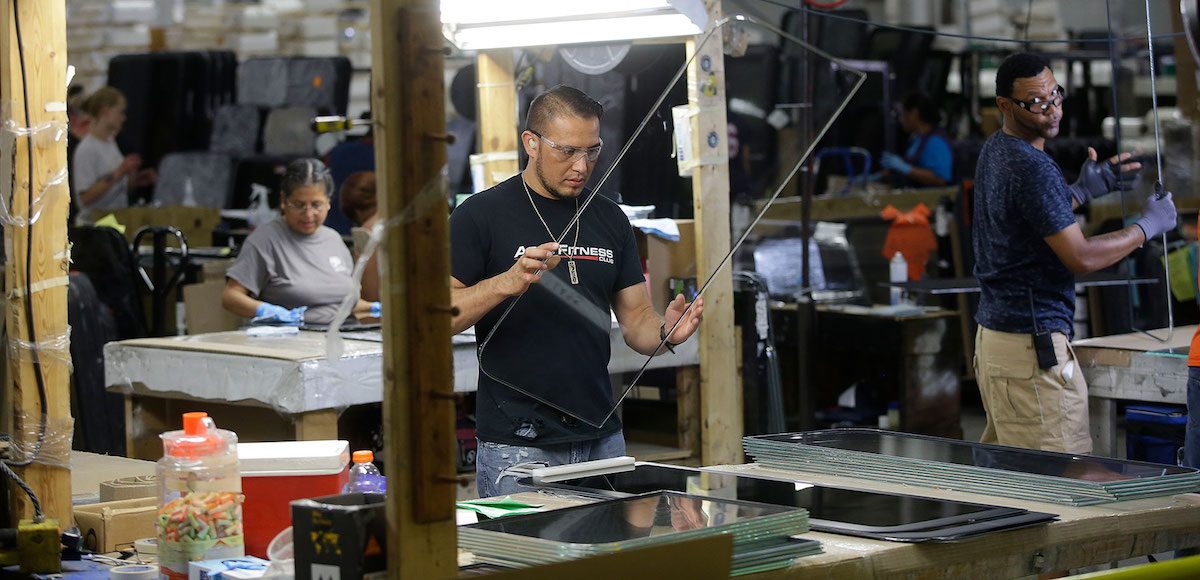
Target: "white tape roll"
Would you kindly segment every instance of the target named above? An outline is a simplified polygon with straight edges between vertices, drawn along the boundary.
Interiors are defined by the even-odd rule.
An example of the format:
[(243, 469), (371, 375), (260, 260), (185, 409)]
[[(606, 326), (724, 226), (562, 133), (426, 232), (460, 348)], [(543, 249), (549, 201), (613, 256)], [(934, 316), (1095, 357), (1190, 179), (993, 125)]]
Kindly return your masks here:
[(134, 545), (138, 554), (143, 555), (157, 555), (157, 538), (144, 538), (142, 539), (135, 540)]
[(110, 579), (125, 580), (157, 580), (159, 574), (159, 570), (158, 566), (146, 565), (127, 565), (111, 568), (109, 574)]

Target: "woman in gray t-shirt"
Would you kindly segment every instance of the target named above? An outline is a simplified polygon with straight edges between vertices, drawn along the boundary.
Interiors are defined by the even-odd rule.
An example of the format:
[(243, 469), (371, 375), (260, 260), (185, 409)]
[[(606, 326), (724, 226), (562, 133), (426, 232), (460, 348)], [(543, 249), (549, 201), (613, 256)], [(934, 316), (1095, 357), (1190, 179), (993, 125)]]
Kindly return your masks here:
[[(281, 186), (281, 216), (259, 227), (247, 238), (234, 265), (229, 269), (222, 304), (229, 311), (257, 322), (294, 324), (307, 323), (326, 324), (331, 322), (340, 303), (354, 288), (351, 276), (353, 262), (349, 251), (337, 232), (323, 224), (329, 209), (332, 180), (326, 167), (317, 159), (300, 159), (289, 164)], [(359, 299), (352, 313), (359, 319), (379, 316), (379, 303)]]

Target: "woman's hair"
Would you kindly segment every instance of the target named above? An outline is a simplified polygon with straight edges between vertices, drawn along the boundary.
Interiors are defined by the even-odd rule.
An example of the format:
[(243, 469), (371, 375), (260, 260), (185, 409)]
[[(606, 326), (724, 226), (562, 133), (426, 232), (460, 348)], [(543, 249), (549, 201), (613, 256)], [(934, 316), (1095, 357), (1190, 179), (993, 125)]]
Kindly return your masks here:
[(281, 197), (286, 198), (299, 187), (312, 186), (321, 186), (327, 196), (332, 196), (333, 190), (333, 182), (331, 174), (327, 167), (319, 160), (311, 158), (296, 159), (289, 163), (281, 182)]
[(373, 171), (361, 171), (352, 174), (345, 179), (339, 191), (340, 210), (357, 225), (361, 225), (376, 213), (377, 206), (375, 176)]
[(110, 86), (106, 86), (97, 90), (89, 96), (84, 99), (80, 105), (82, 111), (93, 118), (97, 118), (106, 109), (115, 106), (126, 99), (121, 91)]

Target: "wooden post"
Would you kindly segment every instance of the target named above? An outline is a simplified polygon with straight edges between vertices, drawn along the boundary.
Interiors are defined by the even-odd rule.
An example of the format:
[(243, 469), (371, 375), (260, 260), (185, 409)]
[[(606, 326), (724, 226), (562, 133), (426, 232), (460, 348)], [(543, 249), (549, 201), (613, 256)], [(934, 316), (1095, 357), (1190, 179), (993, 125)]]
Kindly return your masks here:
[(441, 170), (447, 159), (444, 110), (443, 43), (437, 0), (374, 0), (371, 7), (373, 48), (373, 111), (380, 211), (387, 228), (380, 259), (384, 315), (384, 392), (385, 472), (389, 480), (387, 501), (389, 578), (446, 578), (456, 575), (457, 559), (454, 508), (456, 488), (453, 380), (450, 323), (448, 205)]
[(1176, 101), (1179, 105), (1179, 110), (1188, 118), (1194, 120), (1200, 117), (1200, 100), (1197, 87), (1197, 64), (1193, 56), (1187, 39), (1182, 35), (1184, 25), (1179, 3), (1172, 3), (1171, 7), (1172, 15), (1172, 31), (1181, 35), (1174, 38), (1173, 44), (1176, 67)]
[[(5, 187), (11, 187), (11, 218), (4, 226), (5, 247), (8, 254), (5, 275), (7, 337), (10, 357), (12, 420), (7, 427), (24, 448), (39, 451), (34, 463), (17, 470), (38, 495), (45, 514), (65, 527), (72, 521), (70, 475), (68, 467), (51, 467), (42, 462), (68, 462), (72, 435), (69, 388), (70, 358), (67, 319), (67, 245), (66, 232), (69, 196), (65, 181), (51, 185), (65, 173), (66, 163), (66, 75), (65, 4), (62, 0), (14, 1), (9, 0), (0, 9), (0, 45), (5, 52), (0, 61), (0, 116), (17, 128), (54, 126), (15, 137), (8, 127), (2, 128), (5, 162), (12, 161), (11, 174), (0, 175)], [(25, 495), (14, 485), (10, 486), (16, 518), (32, 517), (32, 508)], [(42, 425), (46, 426), (44, 442), (38, 443)], [(31, 225), (28, 216), (38, 215)]]
[(484, 187), (489, 188), (516, 174), (518, 170), (518, 122), (513, 55), (510, 49), (479, 52), (476, 63), (477, 85), (477, 117), (479, 124), (479, 149), (485, 160), (483, 165)]
[[(692, 117), (693, 159), (699, 160), (699, 165), (693, 169), (693, 199), (696, 234), (697, 277), (706, 280), (731, 248), (728, 156), (723, 43), (722, 35), (718, 32), (701, 47), (697, 45), (699, 38), (687, 42), (687, 56), (696, 55), (688, 69), (688, 103), (696, 114)], [(741, 438), (743, 432), (742, 397), (736, 372), (732, 278), (730, 264), (726, 265), (706, 291), (704, 319), (700, 329), (701, 405), (701, 458), (704, 465), (740, 463), (742, 459)], [(705, 0), (711, 26), (721, 18), (720, 0)]]

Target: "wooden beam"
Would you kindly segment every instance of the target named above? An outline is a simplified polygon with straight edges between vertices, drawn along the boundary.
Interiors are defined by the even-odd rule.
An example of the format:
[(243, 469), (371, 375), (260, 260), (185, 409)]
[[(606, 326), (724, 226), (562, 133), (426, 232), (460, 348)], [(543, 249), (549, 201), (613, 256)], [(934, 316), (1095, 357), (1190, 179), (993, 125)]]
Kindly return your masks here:
[(389, 578), (444, 578), (456, 575), (457, 559), (454, 508), (456, 489), (453, 379), (450, 322), (448, 206), (441, 169), (447, 160), (443, 76), (443, 42), (437, 0), (373, 0), (372, 5), (373, 70), (373, 107), (376, 159), (388, 161), (376, 164), (381, 216), (388, 225), (380, 259), (384, 333), (384, 393), (385, 473), (389, 479), (387, 504)]
[(1200, 98), (1198, 98), (1197, 77), (1197, 66), (1186, 37), (1182, 35), (1184, 26), (1179, 3), (1173, 1), (1171, 5), (1172, 23), (1172, 32), (1179, 33), (1173, 40), (1174, 55), (1176, 66), (1176, 100), (1179, 110), (1188, 118), (1194, 120), (1200, 118)]
[[(11, 174), (0, 176), (6, 187), (11, 187), (11, 218), (4, 226), (5, 246), (8, 252), (5, 275), (8, 339), (10, 358), (12, 420), (9, 426), (14, 438), (37, 453), (34, 463), (17, 470), (37, 494), (46, 515), (66, 527), (72, 520), (69, 468), (53, 467), (42, 462), (68, 462), (72, 435), (69, 388), (70, 372), (69, 337), (67, 323), (67, 223), (69, 196), (65, 181), (52, 185), (66, 168), (65, 114), (66, 72), (65, 5), (63, 0), (8, 1), (0, 9), (0, 47), (6, 52), (0, 60), (0, 116), (15, 127), (51, 127), (22, 135), (3, 128), (4, 154), (13, 164)], [(33, 514), (30, 503), (16, 486), (11, 486), (15, 518), (28, 518)], [(38, 216), (30, 225), (29, 215)]]
[(338, 411), (334, 409), (324, 409), (322, 410), (303, 413), (295, 417), (294, 430), (295, 441), (307, 441), (334, 440), (338, 439)]
[[(688, 102), (695, 114), (692, 118), (693, 156), (700, 163), (693, 171), (693, 200), (696, 234), (697, 276), (703, 281), (709, 277), (730, 249), (729, 179), (723, 42), (721, 33), (716, 33), (702, 47), (698, 47), (699, 38), (688, 41), (686, 49), (689, 58), (695, 55), (688, 69)], [(704, 465), (738, 463), (742, 462), (741, 437), (743, 433), (742, 394), (738, 387), (735, 352), (732, 278), (730, 264), (726, 265), (706, 291), (704, 319), (700, 329), (701, 405), (701, 458)], [(722, 17), (720, 0), (705, 0), (711, 25)]]
[(485, 160), (483, 165), (484, 187), (489, 188), (518, 173), (518, 120), (513, 55), (511, 49), (482, 52), (478, 54), (476, 63), (477, 79), (477, 117), (479, 124), (479, 149)]

